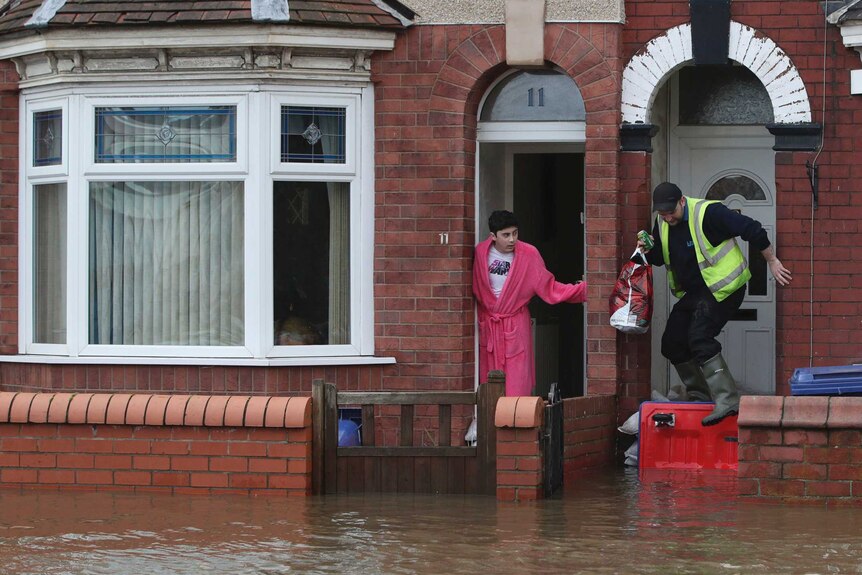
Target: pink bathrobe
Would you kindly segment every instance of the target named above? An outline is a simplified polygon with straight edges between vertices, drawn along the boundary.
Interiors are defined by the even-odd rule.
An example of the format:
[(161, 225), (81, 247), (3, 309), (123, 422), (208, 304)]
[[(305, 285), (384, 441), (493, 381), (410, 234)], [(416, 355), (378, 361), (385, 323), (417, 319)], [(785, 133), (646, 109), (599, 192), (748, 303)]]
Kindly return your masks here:
[(535, 386), (535, 374), (530, 317), (527, 305), (535, 294), (549, 304), (568, 303), (581, 303), (586, 301), (587, 282), (572, 284), (559, 283), (546, 268), (543, 260), (536, 247), (521, 241), (517, 242), (513, 262), (499, 298), (495, 297), (491, 288), (487, 260), (493, 236), (477, 245), (473, 269), (473, 291), (478, 304), (479, 344), (479, 365), (480, 381), (485, 382), (489, 370), (502, 370), (506, 377), (506, 396), (530, 396)]

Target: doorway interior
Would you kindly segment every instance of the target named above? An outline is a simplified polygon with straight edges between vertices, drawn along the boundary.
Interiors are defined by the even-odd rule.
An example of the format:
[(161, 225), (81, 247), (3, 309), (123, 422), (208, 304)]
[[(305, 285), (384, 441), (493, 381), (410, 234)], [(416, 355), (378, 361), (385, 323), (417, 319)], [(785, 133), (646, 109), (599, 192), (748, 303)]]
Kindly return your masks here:
[[(487, 217), (495, 209), (509, 209), (518, 216), (520, 239), (534, 245), (540, 252), (548, 269), (560, 282), (573, 283), (583, 279), (585, 271), (584, 200), (584, 144), (515, 143), (480, 143), (480, 150), (478, 230), (477, 239), (483, 239), (488, 234)], [(533, 342), (535, 354), (536, 383), (535, 396), (548, 397), (552, 383), (557, 383), (562, 397), (583, 396), (585, 387), (585, 306), (568, 304), (550, 305), (535, 297), (529, 306), (533, 327)]]

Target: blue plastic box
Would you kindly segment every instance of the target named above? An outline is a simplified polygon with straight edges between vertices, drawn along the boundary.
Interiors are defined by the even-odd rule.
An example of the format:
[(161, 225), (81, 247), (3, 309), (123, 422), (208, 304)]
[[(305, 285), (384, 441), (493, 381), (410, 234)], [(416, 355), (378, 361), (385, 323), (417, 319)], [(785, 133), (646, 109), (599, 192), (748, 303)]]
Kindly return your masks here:
[(841, 366), (831, 366), (800, 368), (795, 369), (793, 374), (789, 381), (792, 395), (857, 395), (862, 394), (862, 365), (845, 365)]

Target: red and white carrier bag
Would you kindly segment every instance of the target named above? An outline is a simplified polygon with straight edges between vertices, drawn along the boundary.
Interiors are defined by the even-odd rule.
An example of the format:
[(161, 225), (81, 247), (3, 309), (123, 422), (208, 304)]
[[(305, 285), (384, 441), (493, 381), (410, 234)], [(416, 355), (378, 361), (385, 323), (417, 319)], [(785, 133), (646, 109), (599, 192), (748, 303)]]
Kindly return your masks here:
[(636, 249), (629, 260), (623, 265), (616, 283), (609, 299), (610, 325), (620, 331), (626, 333), (641, 334), (648, 331), (651, 319), (653, 307), (653, 292), (652, 269), (639, 249)]

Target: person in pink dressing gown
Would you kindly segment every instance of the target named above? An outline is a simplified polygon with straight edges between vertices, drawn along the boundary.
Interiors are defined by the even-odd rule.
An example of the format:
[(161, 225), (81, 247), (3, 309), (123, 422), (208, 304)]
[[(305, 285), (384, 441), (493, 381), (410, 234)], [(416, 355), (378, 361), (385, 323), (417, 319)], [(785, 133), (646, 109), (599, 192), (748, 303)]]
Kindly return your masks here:
[(528, 304), (534, 295), (550, 304), (567, 303), (582, 303), (586, 301), (587, 285), (585, 281), (569, 284), (558, 282), (552, 273), (548, 271), (538, 250), (530, 244), (518, 240), (518, 223), (515, 215), (508, 211), (500, 210), (492, 213), (489, 219), (490, 236), (476, 246), (473, 270), (473, 292), (477, 302), (479, 338), (479, 366), (480, 380), (484, 381), (490, 370), (502, 370), (506, 375), (506, 396), (528, 396), (534, 393), (535, 383), (534, 354), (532, 347), (531, 323)]

